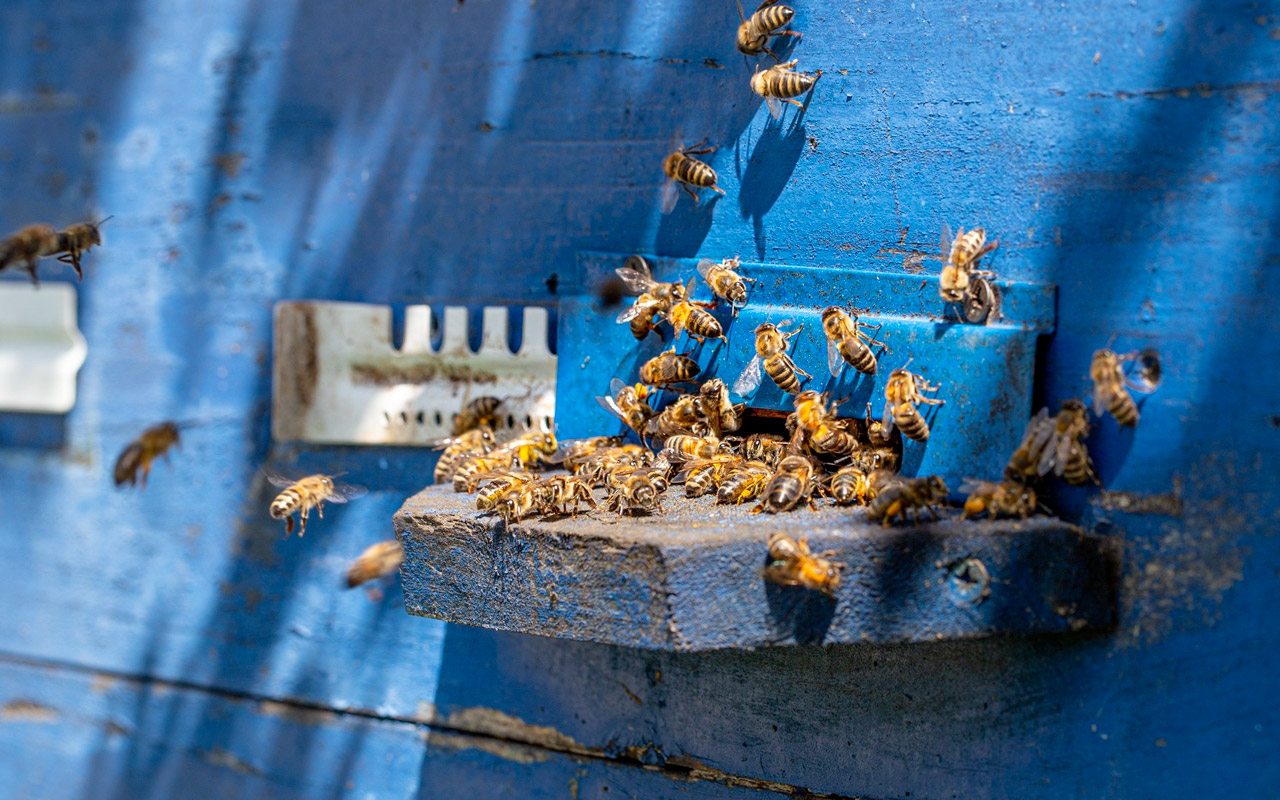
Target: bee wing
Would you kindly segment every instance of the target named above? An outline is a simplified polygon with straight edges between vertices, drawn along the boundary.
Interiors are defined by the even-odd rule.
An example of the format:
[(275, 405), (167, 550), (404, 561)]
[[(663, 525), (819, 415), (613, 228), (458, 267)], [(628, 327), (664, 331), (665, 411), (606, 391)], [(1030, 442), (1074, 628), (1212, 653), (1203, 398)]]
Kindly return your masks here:
[(758, 352), (744, 369), (735, 382), (732, 391), (736, 394), (743, 397), (753, 394), (761, 384), (762, 378), (762, 360)]
[(327, 502), (342, 503), (362, 497), (368, 493), (368, 488), (357, 485), (339, 483), (334, 485), (333, 489), (326, 498)]
[(840, 351), (840, 343), (834, 340), (828, 339), (827, 344), (827, 348), (828, 364), (830, 372), (833, 377), (839, 377), (844, 364), (843, 356)]
[(717, 263), (709, 259), (701, 259), (696, 267), (697, 272), (704, 280), (708, 280), (708, 275), (717, 265)]
[(1108, 395), (1109, 394), (1102, 383), (1095, 382), (1093, 388), (1093, 410), (1095, 414), (1100, 417), (1104, 415), (1106, 410)]
[(648, 290), (652, 286), (653, 282), (651, 276), (641, 271), (630, 266), (624, 266), (616, 269), (615, 272), (630, 292), (641, 293)]
[(261, 471), (271, 485), (281, 488), (287, 488), (292, 486), (297, 482), (297, 478), (291, 477), (262, 468)]
[(603, 397), (597, 396), (596, 401), (611, 414), (620, 420), (626, 422), (626, 416), (617, 404), (613, 397)]
[(964, 478), (960, 485), (960, 491), (968, 494), (987, 493), (993, 490), (997, 486), (993, 482), (971, 478)]
[(653, 302), (642, 302), (637, 300), (627, 309), (620, 313), (616, 319), (617, 323), (624, 324), (629, 322), (640, 315), (653, 309), (659, 303)]
[(679, 190), (674, 180), (668, 179), (664, 184), (661, 191), (660, 198), (661, 209), (663, 214), (669, 214), (675, 209), (679, 196)]
[(764, 97), (770, 114), (775, 120), (780, 119), (782, 112), (782, 103), (777, 98), (771, 97)]
[(887, 441), (890, 437), (894, 426), (893, 405), (887, 398), (881, 421), (882, 431), (881, 435), (883, 440)]

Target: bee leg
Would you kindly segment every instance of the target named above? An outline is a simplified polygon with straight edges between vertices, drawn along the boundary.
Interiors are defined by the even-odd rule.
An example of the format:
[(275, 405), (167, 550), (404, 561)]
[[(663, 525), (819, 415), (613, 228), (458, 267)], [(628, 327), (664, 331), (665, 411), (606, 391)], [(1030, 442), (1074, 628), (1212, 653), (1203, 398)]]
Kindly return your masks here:
[(309, 509), (305, 505), (299, 514), (299, 536), (302, 537), (305, 533), (309, 513)]
[(774, 31), (771, 35), (782, 36), (786, 36), (803, 37), (803, 33), (795, 31), (789, 30), (782, 30), (780, 31)]
[(83, 276), (79, 255), (76, 251), (71, 252), (58, 256), (57, 260), (62, 263), (72, 266), (77, 275), (78, 281), (82, 280)]
[(723, 196), (727, 195), (725, 191), (716, 185), (712, 185), (711, 187), (707, 187)]
[(32, 281), (33, 285), (38, 286), (39, 284), (37, 273), (38, 260), (28, 260), (26, 263), (26, 269), (28, 272)]
[(694, 200), (695, 206), (699, 205), (699, 199), (696, 193), (690, 189), (688, 185), (681, 183), (680, 185), (683, 190)]
[(323, 519), (323, 501), (316, 504), (317, 513), (319, 518)]
[(798, 101), (793, 98), (779, 98), (782, 102), (786, 102), (796, 106), (800, 108), (804, 108), (804, 104)]
[(294, 527), (294, 519), (292, 515), (286, 517), (286, 539), (292, 534)]
[(150, 470), (151, 464), (150, 459), (143, 460), (141, 478), (141, 487), (145, 489)]

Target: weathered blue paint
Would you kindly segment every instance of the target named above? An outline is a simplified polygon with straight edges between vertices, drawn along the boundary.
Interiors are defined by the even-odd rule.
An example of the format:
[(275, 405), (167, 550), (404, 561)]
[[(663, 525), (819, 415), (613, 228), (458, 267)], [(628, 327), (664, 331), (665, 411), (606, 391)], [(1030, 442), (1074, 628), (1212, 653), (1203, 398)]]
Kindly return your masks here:
[[(466, 625), (639, 647), (687, 652), (782, 645), (917, 642), (1008, 634), (1029, 634), (1111, 628), (1115, 618), (1115, 581), (1119, 565), (1118, 543), (1048, 518), (992, 522), (951, 520), (889, 529), (867, 520), (865, 510), (828, 507), (763, 518), (742, 507), (717, 506), (711, 498), (667, 498), (667, 512), (653, 518), (622, 519), (602, 511), (562, 521), (531, 519), (512, 525), (476, 511), (472, 495), (454, 493), (451, 487), (434, 487), (410, 498), (396, 516), (397, 536), (405, 545), (404, 588), (408, 612)], [(845, 566), (834, 596), (764, 582), (769, 536), (776, 530), (807, 539), (814, 552), (828, 551)]]
[[(1104, 0), (1043, 6), (1018, 3), (796, 4), (800, 67), (825, 69), (806, 113), (775, 126), (742, 86), (751, 68), (732, 49), (735, 9), (684, 2), (529, 4), (470, 0), (456, 10), (413, 3), (12, 0), (0, 7), (0, 221), (6, 231), (37, 219), (61, 224), (112, 212), (104, 247), (88, 259), (79, 315), (90, 347), (76, 410), (41, 432), (25, 420), (0, 420), (0, 608), (0, 651), (107, 669), (411, 717), (425, 701), (441, 716), (489, 707), (608, 752), (867, 797), (1270, 796), (1280, 784), (1280, 710), (1272, 703), (1280, 655), (1259, 621), (1280, 601), (1276, 474), (1280, 344), (1277, 143), (1280, 18), (1268, 3)], [(1126, 544), (1117, 633), (1078, 637), (997, 637), (979, 642), (671, 655), (450, 626), (404, 615), (394, 589), (381, 604), (332, 588), (346, 559), (390, 532), (390, 515), (424, 483), (432, 459), (416, 452), (271, 447), (267, 421), (271, 303), (295, 297), (385, 303), (556, 302), (546, 280), (571, 273), (577, 251), (638, 252), (892, 273), (934, 252), (942, 221), (983, 225), (1002, 241), (990, 264), (1007, 280), (1058, 286), (1057, 329), (1040, 355), (1033, 407), (1083, 392), (1089, 354), (1118, 333), (1117, 347), (1158, 346), (1167, 376), (1132, 433), (1104, 420), (1089, 441), (1108, 489), (1055, 492), (1054, 507)], [(261, 462), (356, 472), (374, 492), (286, 542), (264, 509), (270, 492), (255, 475)], [(726, 198), (660, 215), (658, 162), (676, 132), (689, 141), (710, 135)], [(150, 423), (169, 417), (199, 423), (145, 493), (114, 493), (106, 474), (120, 447)], [(193, 775), (175, 754), (166, 769)]]
[[(905, 364), (941, 389), (928, 395), (945, 401), (942, 405), (919, 407), (933, 430), (927, 443), (904, 441), (903, 473), (942, 476), (955, 492), (966, 476), (997, 480), (1022, 435), (1030, 410), (1037, 338), (1053, 330), (1054, 288), (997, 281), (1003, 297), (1000, 316), (983, 325), (962, 324), (939, 296), (937, 275), (896, 274), (754, 264), (743, 264), (742, 273), (761, 282), (752, 286), (746, 306), (734, 317), (723, 303), (715, 312), (726, 332), (727, 342), (708, 341), (700, 345), (684, 336), (674, 345), (679, 352), (692, 352), (702, 368), (699, 381), (719, 376), (730, 388), (755, 354), (754, 330), (761, 322), (788, 323), (787, 330), (804, 329), (792, 339), (789, 352), (799, 367), (814, 376), (803, 384), (843, 401), (839, 413), (863, 419), (869, 402), (875, 419), (880, 419), (884, 408), (884, 386), (892, 369)], [(670, 326), (664, 325), (664, 339), (654, 334), (637, 343), (627, 325), (616, 324), (617, 310), (601, 310), (594, 291), (625, 262), (625, 256), (585, 254), (579, 256), (578, 293), (561, 301), (557, 391), (566, 397), (585, 398), (608, 394), (611, 377), (635, 383), (640, 365), (672, 345)], [(820, 314), (824, 306), (848, 304), (858, 309), (865, 324), (883, 326), (872, 334), (889, 346), (889, 352), (878, 349), (879, 367), (876, 376), (865, 376), (847, 365), (837, 379), (830, 374)], [(557, 434), (564, 439), (626, 430), (597, 403), (568, 403), (558, 414)], [(745, 399), (751, 408), (791, 411), (793, 400), (766, 376), (757, 391)], [(658, 280), (686, 282), (697, 275), (695, 260), (655, 259), (650, 263)], [(693, 297), (705, 301), (715, 299), (700, 281)]]

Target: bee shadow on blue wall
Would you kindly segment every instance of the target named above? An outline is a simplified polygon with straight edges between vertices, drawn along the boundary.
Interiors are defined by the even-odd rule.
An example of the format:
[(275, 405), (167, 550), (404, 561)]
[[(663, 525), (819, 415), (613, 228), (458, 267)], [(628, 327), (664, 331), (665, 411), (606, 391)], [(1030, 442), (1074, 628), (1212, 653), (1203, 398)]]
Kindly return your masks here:
[(763, 219), (777, 201), (794, 171), (807, 139), (803, 122), (804, 108), (795, 112), (785, 131), (781, 120), (768, 119), (750, 154), (744, 170), (741, 164), (741, 144), (735, 155), (735, 165), (740, 183), (739, 208), (743, 219), (752, 219), (757, 258), (765, 260), (768, 242)]

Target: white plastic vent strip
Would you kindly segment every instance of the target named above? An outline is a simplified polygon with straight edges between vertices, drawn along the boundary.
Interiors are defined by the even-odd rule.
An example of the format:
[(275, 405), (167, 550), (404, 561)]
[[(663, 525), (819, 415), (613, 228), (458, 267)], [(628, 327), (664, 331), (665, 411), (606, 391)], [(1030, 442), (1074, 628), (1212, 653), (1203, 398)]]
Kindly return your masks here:
[(86, 341), (77, 326), (77, 290), (72, 284), (47, 282), (37, 288), (25, 282), (0, 282), (0, 410), (45, 413), (67, 413), (74, 407), (76, 399), (76, 379), (87, 353)]
[(427, 305), (406, 308), (403, 346), (397, 351), (391, 344), (391, 310), (385, 306), (354, 303), (294, 301), (278, 303), (274, 310), (273, 437), (279, 441), (376, 445), (424, 445), (450, 434), (452, 418), (469, 400), (488, 395), (504, 401), (498, 412), (514, 429), (547, 428), (554, 418), (556, 358), (548, 348), (548, 314), (545, 308), (523, 308), (523, 333), (520, 351), (512, 354), (507, 344), (507, 308), (487, 306), (483, 311), (481, 348), (473, 353), (467, 342), (467, 309), (460, 307), (445, 307), (440, 349), (431, 349), (432, 313)]

